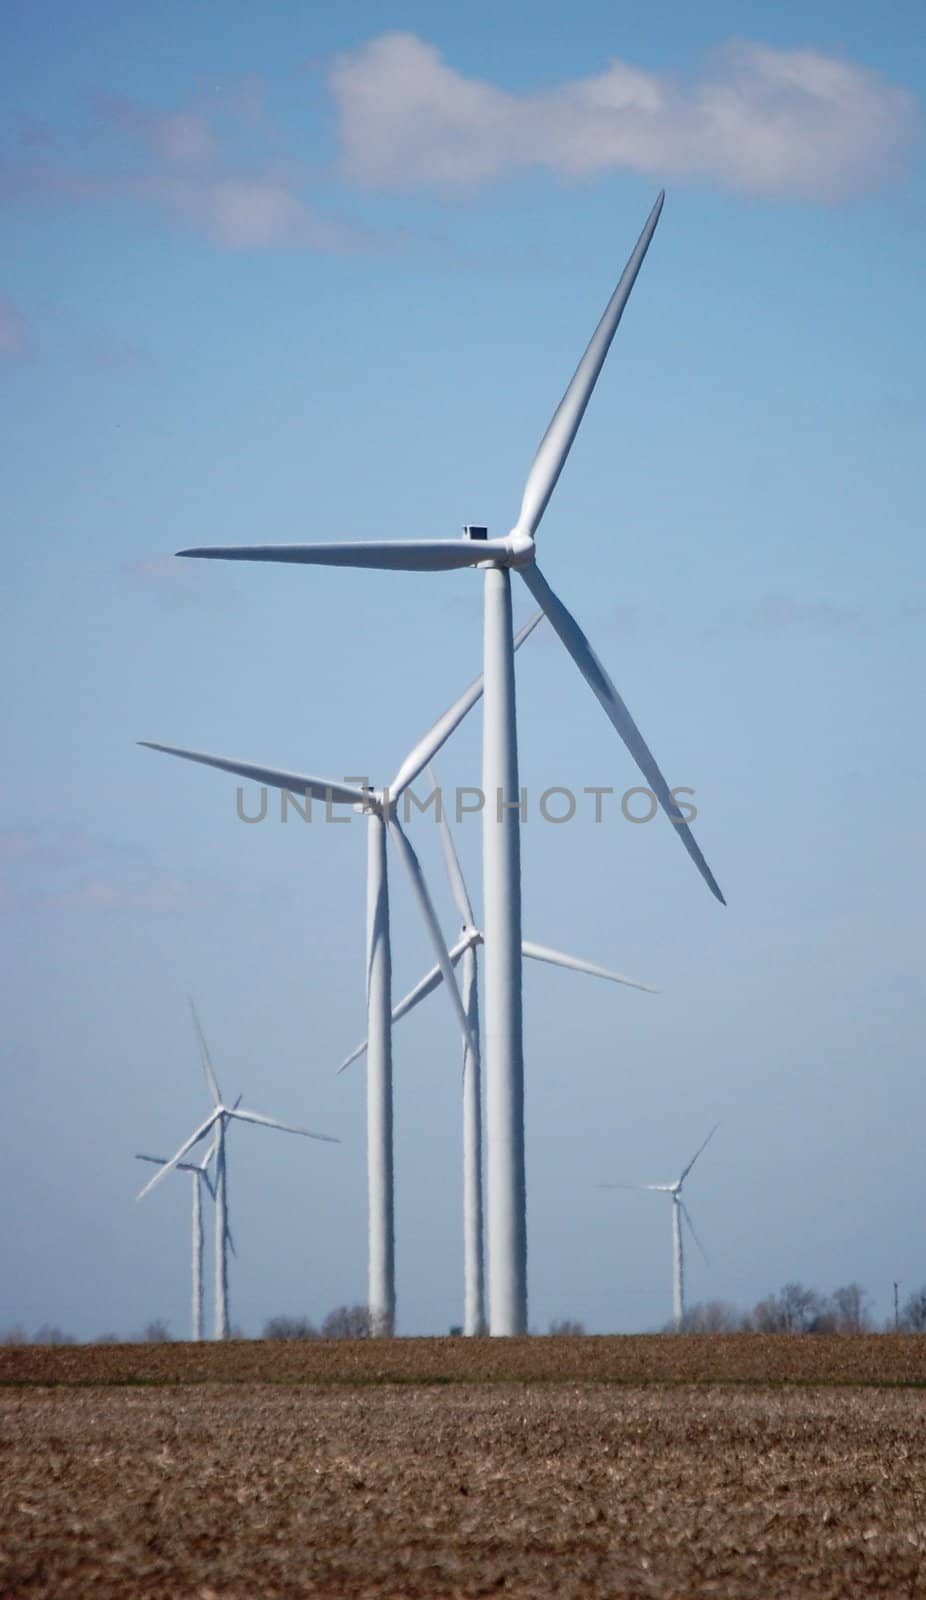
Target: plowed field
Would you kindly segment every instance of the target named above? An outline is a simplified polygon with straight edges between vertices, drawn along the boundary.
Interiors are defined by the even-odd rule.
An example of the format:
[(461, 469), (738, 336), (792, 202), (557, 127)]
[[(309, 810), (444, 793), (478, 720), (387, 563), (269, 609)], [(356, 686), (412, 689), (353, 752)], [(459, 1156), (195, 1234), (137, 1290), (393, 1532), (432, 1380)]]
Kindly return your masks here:
[(926, 1339), (749, 1338), (361, 1342), (350, 1344), (25, 1348), (0, 1351), (0, 1595), (40, 1597), (194, 1596), (201, 1600), (266, 1600), (291, 1596), (440, 1597), (484, 1595), (757, 1600), (773, 1597), (926, 1596), (926, 1387)]

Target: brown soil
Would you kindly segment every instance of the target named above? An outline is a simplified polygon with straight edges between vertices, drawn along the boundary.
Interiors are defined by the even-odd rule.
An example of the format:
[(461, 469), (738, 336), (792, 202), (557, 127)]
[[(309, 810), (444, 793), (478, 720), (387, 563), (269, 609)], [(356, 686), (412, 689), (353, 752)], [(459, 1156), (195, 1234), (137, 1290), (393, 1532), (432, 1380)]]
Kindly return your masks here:
[(233, 1341), (226, 1344), (200, 1343), (0, 1347), (0, 1385), (16, 1382), (70, 1383), (181, 1382), (383, 1383), (508, 1382), (714, 1383), (926, 1383), (926, 1335), (795, 1336), (793, 1335), (627, 1336), (477, 1340), (441, 1338), (379, 1340)]
[[(756, 1600), (774, 1597), (926, 1596), (926, 1389), (875, 1386), (878, 1382), (923, 1382), (926, 1339), (877, 1340), (541, 1340), (517, 1342), (403, 1341), (386, 1344), (27, 1348), (0, 1352), (0, 1576), (3, 1597), (196, 1597), (200, 1600), (266, 1600), (299, 1595), (420, 1600), (479, 1595)], [(754, 1363), (767, 1351), (765, 1385)]]

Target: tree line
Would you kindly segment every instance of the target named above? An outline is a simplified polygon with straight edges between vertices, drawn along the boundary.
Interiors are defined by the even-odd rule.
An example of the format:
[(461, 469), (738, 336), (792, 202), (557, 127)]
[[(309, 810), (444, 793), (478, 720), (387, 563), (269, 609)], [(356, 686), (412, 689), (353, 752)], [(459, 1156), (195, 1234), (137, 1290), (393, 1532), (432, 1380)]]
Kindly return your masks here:
[[(682, 1333), (838, 1334), (892, 1332), (926, 1333), (926, 1283), (911, 1292), (882, 1326), (877, 1328), (871, 1312), (871, 1297), (861, 1285), (852, 1282), (825, 1294), (793, 1280), (746, 1311), (725, 1300), (700, 1301), (686, 1310), (682, 1326)], [(266, 1340), (369, 1338), (372, 1326), (366, 1305), (339, 1305), (317, 1325), (309, 1317), (280, 1314), (268, 1318), (259, 1336)], [(0, 1332), (0, 1345), (28, 1344), (67, 1345), (79, 1342), (57, 1326), (44, 1324), (31, 1335), (19, 1325)], [(124, 1342), (117, 1333), (105, 1333), (85, 1342), (99, 1344), (129, 1342), (162, 1343), (173, 1339), (166, 1322), (157, 1317)], [(549, 1337), (574, 1337), (586, 1334), (585, 1326), (576, 1319), (560, 1318), (549, 1323)], [(245, 1338), (242, 1329), (232, 1328), (231, 1339)], [(674, 1331), (672, 1323), (661, 1330), (666, 1333)], [(461, 1333), (461, 1328), (451, 1328), (450, 1333)]]
[(824, 1293), (792, 1280), (778, 1291), (757, 1302), (751, 1310), (743, 1310), (725, 1301), (705, 1301), (692, 1306), (683, 1318), (683, 1332), (704, 1333), (734, 1332), (828, 1334), (887, 1332), (926, 1332), (926, 1284), (911, 1292), (897, 1309), (879, 1329), (871, 1312), (871, 1297), (863, 1287), (854, 1282)]

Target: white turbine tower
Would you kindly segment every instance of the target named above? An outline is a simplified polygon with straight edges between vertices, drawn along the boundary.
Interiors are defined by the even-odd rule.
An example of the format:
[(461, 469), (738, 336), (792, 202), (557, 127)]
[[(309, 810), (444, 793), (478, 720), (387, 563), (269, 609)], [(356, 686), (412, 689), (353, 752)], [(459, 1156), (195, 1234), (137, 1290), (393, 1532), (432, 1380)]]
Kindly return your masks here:
[[(462, 961), (462, 997), (470, 1025), (469, 1036), (463, 1038), (462, 1137), (464, 1276), (464, 1335), (481, 1335), (486, 1329), (483, 1229), (481, 1055), (480, 1051), (477, 952), (485, 937), (478, 926), (444, 808), (437, 811), (446, 870), (454, 902), (461, 919), (461, 936), (448, 952), (454, 968)], [(656, 992), (654, 986), (527, 940), (522, 941), (522, 953), (527, 957), (650, 992)], [(443, 982), (443, 971), (435, 965), (392, 1010), (393, 1024), (409, 1013)], [(368, 1045), (364, 1039), (339, 1066), (340, 1073), (362, 1056)], [(428, 770), (434, 790), (441, 792), (433, 768)]]
[(549, 587), (536, 562), (535, 535), (567, 457), (659, 219), (665, 195), (660, 194), (609, 303), (540, 444), (525, 485), (517, 521), (506, 537), (489, 539), (485, 528), (467, 528), (465, 539), (190, 548), (179, 553), (186, 556), (411, 571), (443, 571), (477, 566), (485, 571), (483, 791), (487, 798), (484, 813), (484, 903), (486, 958), (485, 1029), (490, 1331), (501, 1336), (527, 1332), (527, 1262), (521, 980), (520, 818), (510, 582), (510, 570), (518, 571), (546, 615), (635, 761), (712, 893), (723, 903), (720, 890), (661, 771), (623, 701), (577, 621)]
[(326, 1142), (341, 1142), (337, 1138), (285, 1123), (252, 1110), (224, 1104), (206, 1042), (194, 1008), (193, 1013), (206, 1078), (214, 1103), (214, 1110), (140, 1192), (137, 1198), (141, 1199), (182, 1163), (191, 1150), (214, 1130), (213, 1143), (216, 1164), (214, 1185), (215, 1213), (215, 1338), (220, 1340), (228, 1338), (229, 1326), (227, 1274), (227, 1249), (229, 1237), (226, 1156), (225, 1148), (226, 1126), (232, 1118)]
[(697, 1246), (706, 1260), (706, 1254), (694, 1227), (690, 1214), (681, 1197), (683, 1185), (697, 1160), (717, 1130), (719, 1123), (715, 1125), (674, 1183), (634, 1185), (613, 1184), (601, 1185), (607, 1188), (630, 1188), (670, 1194), (672, 1198), (673, 1321), (675, 1333), (683, 1331), (685, 1312), (684, 1255), (682, 1225), (683, 1217)]
[[(395, 1286), (391, 949), (386, 839), (390, 835), (409, 877), (413, 893), (465, 1038), (470, 1025), (455, 979), (449, 955), (416, 854), (397, 818), (398, 802), (483, 694), (481, 674), (413, 747), (387, 789), (375, 790), (201, 753), (142, 740), (145, 747), (242, 776), (311, 800), (349, 803), (366, 815), (368, 824), (367, 903), (367, 1027), (370, 1044), (367, 1056), (367, 1145), (369, 1261), (368, 1303), (371, 1331), (379, 1337), (392, 1334), (395, 1321)], [(517, 650), (544, 616), (540, 610), (531, 617), (513, 641)]]
[[(199, 1163), (179, 1162), (174, 1170), (191, 1173), (192, 1219), (192, 1255), (191, 1320), (193, 1341), (201, 1341), (203, 1336), (203, 1249), (204, 1239), (202, 1209), (202, 1186), (206, 1187), (214, 1201), (215, 1193), (208, 1171), (209, 1165), (215, 1153), (215, 1141)], [(157, 1157), (147, 1154), (138, 1154), (135, 1158), (161, 1167), (167, 1165), (167, 1158)], [(234, 1247), (229, 1236), (229, 1242), (234, 1254)]]

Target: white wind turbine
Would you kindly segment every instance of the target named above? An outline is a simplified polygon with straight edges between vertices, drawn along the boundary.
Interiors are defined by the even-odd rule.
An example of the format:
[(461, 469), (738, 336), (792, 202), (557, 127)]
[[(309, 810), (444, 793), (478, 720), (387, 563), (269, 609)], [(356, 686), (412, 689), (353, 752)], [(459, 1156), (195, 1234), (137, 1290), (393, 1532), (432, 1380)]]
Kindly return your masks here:
[[(203, 1312), (203, 1246), (202, 1187), (204, 1183), (214, 1202), (215, 1192), (208, 1170), (216, 1151), (215, 1137), (206, 1154), (200, 1162), (179, 1162), (177, 1170), (191, 1173), (192, 1217), (192, 1337), (194, 1341), (202, 1340)], [(201, 1061), (209, 1085), (205, 1041), (192, 998), (189, 1003)], [(136, 1158), (159, 1166), (165, 1166), (168, 1159), (139, 1153)], [(229, 1246), (235, 1255), (234, 1245), (229, 1233)]]
[[(461, 919), (461, 936), (448, 952), (453, 967), (462, 961), (462, 998), (471, 1028), (463, 1040), (462, 1139), (464, 1276), (464, 1335), (475, 1336), (486, 1332), (483, 1226), (481, 1058), (478, 995), (478, 947), (484, 943), (484, 935), (478, 926), (444, 807), (437, 810), (443, 854), (452, 896)], [(525, 939), (521, 947), (524, 956), (649, 992), (657, 992), (654, 986)], [(393, 1024), (409, 1013), (444, 981), (441, 966), (434, 966), (392, 1010)], [(342, 1072), (367, 1050), (366, 1039), (344, 1060), (338, 1070)], [(435, 772), (429, 767), (430, 780), (435, 791), (441, 793)]]
[(674, 1183), (634, 1185), (612, 1184), (601, 1185), (606, 1188), (630, 1188), (671, 1194), (672, 1200), (673, 1317), (674, 1330), (677, 1334), (683, 1330), (685, 1311), (684, 1280), (684, 1256), (682, 1226), (683, 1217), (697, 1246), (706, 1260), (706, 1255), (694, 1227), (690, 1214), (681, 1197), (683, 1185), (697, 1160), (717, 1130), (719, 1123), (715, 1125)]
[[(402, 860), (464, 1037), (469, 1037), (469, 1024), (447, 950), (416, 853), (397, 819), (398, 802), (482, 695), (484, 683), (481, 674), (412, 748), (388, 788), (376, 790), (247, 763), (142, 740), (143, 746), (248, 778), (260, 783), (331, 804), (348, 802), (368, 817), (367, 908), (367, 1147), (369, 1263), (368, 1302), (371, 1330), (377, 1336), (391, 1335), (395, 1321), (395, 1283), (391, 949), (386, 843), (388, 832)], [(529, 619), (512, 643), (516, 651), (544, 616), (540, 610)]]
[[(215, 1140), (200, 1163), (179, 1162), (174, 1170), (191, 1173), (192, 1217), (192, 1283), (191, 1287), (192, 1339), (197, 1342), (203, 1339), (203, 1249), (204, 1239), (202, 1209), (202, 1185), (208, 1189), (211, 1198), (215, 1200), (215, 1192), (207, 1169), (215, 1153)], [(167, 1165), (167, 1158), (157, 1157), (147, 1154), (138, 1154), (135, 1158), (161, 1167)], [(229, 1235), (229, 1243), (234, 1254), (234, 1246)]]
[(579, 625), (547, 583), (536, 562), (535, 535), (566, 460), (660, 216), (665, 194), (660, 193), (605, 311), (540, 444), (527, 478), (517, 519), (507, 537), (489, 539), (485, 528), (467, 528), (464, 540), (386, 541), (200, 548), (181, 550), (183, 556), (411, 571), (444, 571), (475, 566), (485, 571), (483, 793), (488, 797), (484, 812), (484, 902), (486, 959), (485, 1028), (490, 1332), (504, 1336), (527, 1332), (527, 1264), (521, 968), (520, 821), (510, 571), (517, 570), (546, 615), (635, 761), (712, 893), (723, 903), (720, 890), (657, 763), (618, 692)]
[(341, 1142), (337, 1138), (285, 1123), (249, 1109), (242, 1109), (238, 1102), (229, 1107), (223, 1103), (214, 1067), (194, 1007), (193, 1014), (206, 1080), (214, 1102), (214, 1110), (141, 1190), (137, 1198), (141, 1199), (182, 1163), (191, 1150), (214, 1130), (212, 1151), (215, 1157), (215, 1338), (221, 1340), (229, 1336), (227, 1268), (227, 1248), (230, 1238), (228, 1215), (227, 1180), (225, 1143), (227, 1123), (233, 1118), (327, 1142)]

